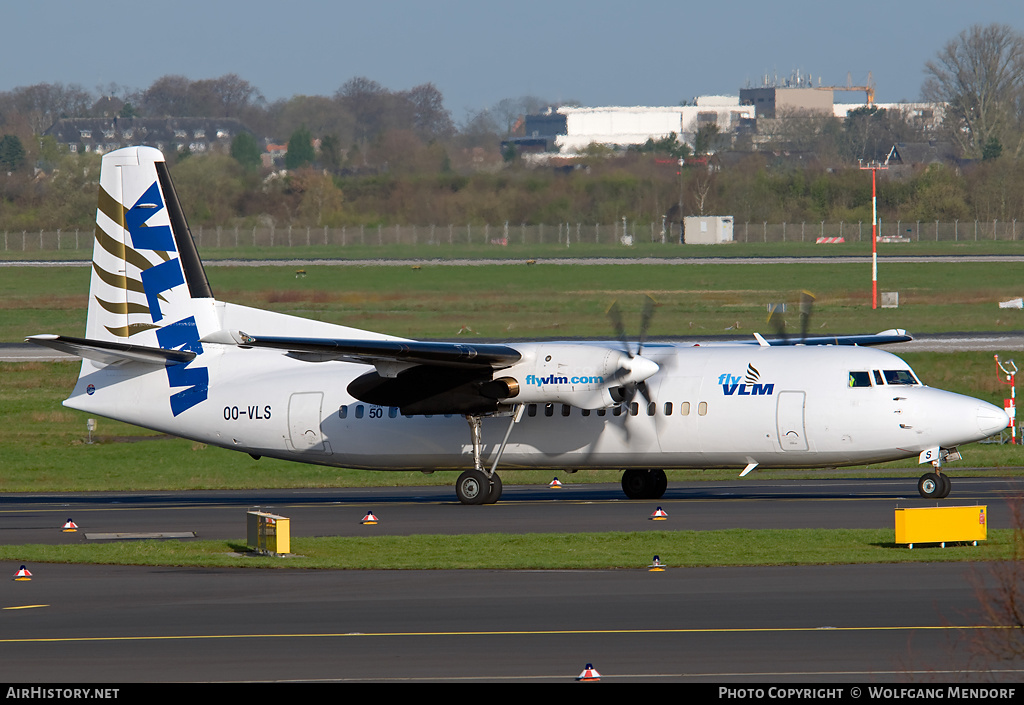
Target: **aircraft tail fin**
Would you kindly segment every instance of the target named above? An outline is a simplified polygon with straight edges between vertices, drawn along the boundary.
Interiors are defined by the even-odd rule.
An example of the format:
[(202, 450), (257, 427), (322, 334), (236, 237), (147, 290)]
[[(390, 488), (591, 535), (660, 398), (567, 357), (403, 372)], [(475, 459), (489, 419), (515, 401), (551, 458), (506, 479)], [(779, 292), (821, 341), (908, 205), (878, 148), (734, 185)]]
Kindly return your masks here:
[(202, 359), (204, 334), (214, 336), (221, 330), (214, 297), (160, 151), (149, 147), (131, 147), (109, 152), (102, 159), (85, 339), (40, 336), (31, 341), (82, 355), (84, 359), (75, 393), (64, 404), (103, 413), (115, 398), (97, 393), (104, 381), (102, 371), (133, 363), (164, 366), (170, 389), (170, 410), (175, 417), (208, 398), (209, 370)]
[(198, 345), (201, 329), (217, 325), (211, 320), (213, 295), (172, 184), (163, 155), (156, 148), (130, 147), (108, 153), (102, 157), (86, 335), (88, 339), (172, 349), (188, 344)]

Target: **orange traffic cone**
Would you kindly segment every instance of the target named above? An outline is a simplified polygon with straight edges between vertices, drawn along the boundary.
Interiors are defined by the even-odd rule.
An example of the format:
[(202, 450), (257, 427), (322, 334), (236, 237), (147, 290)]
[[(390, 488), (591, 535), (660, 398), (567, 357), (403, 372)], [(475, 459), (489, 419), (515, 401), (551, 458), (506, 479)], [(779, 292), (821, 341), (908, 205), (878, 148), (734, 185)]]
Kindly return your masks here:
[(588, 663), (580, 675), (576, 677), (576, 681), (581, 682), (594, 682), (600, 680), (600, 675), (594, 668), (592, 664)]
[(667, 513), (659, 506), (653, 514), (649, 518), (652, 520), (666, 520), (668, 517)]
[(361, 523), (365, 525), (374, 525), (378, 523), (378, 519), (371, 511), (366, 514), (363, 518)]
[(31, 581), (31, 573), (27, 570), (26, 566), (22, 565), (15, 575), (14, 580), (19, 581)]
[(78, 528), (76, 524), (69, 518), (61, 530), (66, 533), (71, 532), (76, 532)]

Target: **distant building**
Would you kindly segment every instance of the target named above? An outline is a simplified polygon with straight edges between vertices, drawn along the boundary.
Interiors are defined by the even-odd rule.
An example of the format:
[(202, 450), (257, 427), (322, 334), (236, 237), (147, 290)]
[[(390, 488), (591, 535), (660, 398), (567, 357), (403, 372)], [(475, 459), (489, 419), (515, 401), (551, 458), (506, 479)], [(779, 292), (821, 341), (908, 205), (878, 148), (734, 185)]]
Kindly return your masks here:
[(67, 118), (59, 120), (43, 134), (54, 137), (59, 144), (66, 145), (70, 151), (103, 154), (127, 146), (141, 145), (154, 147), (163, 151), (180, 152), (187, 148), (191, 153), (202, 153), (218, 151), (227, 153), (235, 136), (242, 132), (252, 132), (236, 118), (133, 118), (103, 117), (99, 118)]
[(698, 98), (694, 106), (646, 107), (560, 107), (557, 112), (565, 116), (566, 133), (557, 137), (555, 142), (562, 153), (578, 153), (591, 144), (624, 147), (643, 144), (650, 139), (659, 140), (675, 133), (681, 141), (691, 144), (700, 126), (713, 123), (718, 126), (720, 134), (727, 135), (735, 134), (747, 122), (756, 117), (756, 109), (740, 105), (738, 98), (715, 96), (708, 100)]
[(874, 103), (870, 106), (862, 103), (854, 104), (836, 104), (832, 105), (833, 113), (837, 118), (845, 119), (851, 111), (868, 107), (901, 112), (909, 123), (920, 127), (929, 132), (936, 130), (943, 122), (945, 110), (945, 105), (941, 104), (918, 102), (907, 102), (905, 103)]
[[(906, 168), (923, 167), (933, 164), (946, 164), (960, 166), (965, 162), (960, 159), (955, 146), (952, 142), (946, 142), (933, 140), (928, 142), (912, 143), (899, 143), (892, 146), (885, 163), (892, 169), (896, 169), (898, 175), (902, 175)], [(900, 167), (905, 167), (901, 171)]]
[(770, 86), (766, 87), (740, 89), (739, 104), (755, 107), (758, 117), (771, 119), (791, 113), (807, 112), (833, 114), (833, 91), (829, 89), (802, 87), (780, 87)]
[(524, 134), (501, 141), (501, 146), (503, 153), (510, 146), (514, 147), (519, 154), (547, 152), (554, 150), (557, 137), (567, 133), (566, 116), (549, 108), (546, 112), (533, 115), (526, 115), (524, 119)]

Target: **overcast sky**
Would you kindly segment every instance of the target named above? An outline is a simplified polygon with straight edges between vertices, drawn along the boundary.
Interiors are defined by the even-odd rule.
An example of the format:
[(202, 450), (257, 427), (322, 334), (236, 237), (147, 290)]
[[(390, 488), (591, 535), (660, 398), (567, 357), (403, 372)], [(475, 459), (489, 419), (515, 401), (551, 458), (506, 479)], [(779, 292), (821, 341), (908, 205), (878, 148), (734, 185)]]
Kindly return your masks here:
[[(363, 75), (396, 92), (430, 81), (438, 87), (457, 121), (504, 98), (530, 94), (552, 101), (575, 100), (584, 105), (673, 105), (703, 94), (737, 94), (740, 88), (759, 84), (765, 74), (786, 78), (797, 70), (829, 85), (863, 84), (872, 71), (878, 102), (919, 99), (925, 63), (948, 41), (973, 24), (1004, 23), (1024, 32), (1024, 4), (1021, 0), (953, 2), (886, 0), (830, 3), (783, 0), (686, 2), (681, 0), (564, 0), (496, 2), (489, 0), (334, 2), (246, 0), (177, 0), (169, 4), (118, 0), (85, 2), (11, 2), (3, 9), (4, 39), (0, 44), (0, 91), (45, 82), (81, 85), (90, 91), (109, 84), (144, 89), (162, 75), (179, 74), (194, 80), (236, 73), (257, 87), (269, 101), (301, 94), (332, 95), (347, 79)], [(838, 94), (837, 102), (863, 101), (863, 93)]]

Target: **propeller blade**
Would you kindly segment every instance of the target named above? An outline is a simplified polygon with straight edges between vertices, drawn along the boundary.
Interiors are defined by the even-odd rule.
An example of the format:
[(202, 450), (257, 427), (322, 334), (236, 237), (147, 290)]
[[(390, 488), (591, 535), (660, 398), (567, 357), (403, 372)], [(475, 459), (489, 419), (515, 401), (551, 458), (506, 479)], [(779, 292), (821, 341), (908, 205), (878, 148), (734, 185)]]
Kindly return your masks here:
[(784, 342), (788, 341), (785, 329), (785, 322), (782, 313), (782, 307), (778, 304), (773, 304), (767, 320), (769, 324), (775, 327), (777, 335)]
[(639, 337), (639, 341), (637, 355), (641, 354), (647, 335), (650, 323), (653, 317), (654, 309), (656, 304), (653, 298), (649, 295), (645, 295), (644, 304), (641, 316), (641, 325)]
[(623, 322), (621, 310), (616, 301), (613, 301), (606, 314), (611, 322), (618, 338), (622, 344), (625, 351), (630, 358), (634, 356), (630, 347)]
[(809, 327), (809, 323), (815, 297), (808, 291), (804, 290), (801, 294), (800, 310), (801, 322), (801, 341), (806, 339)]

